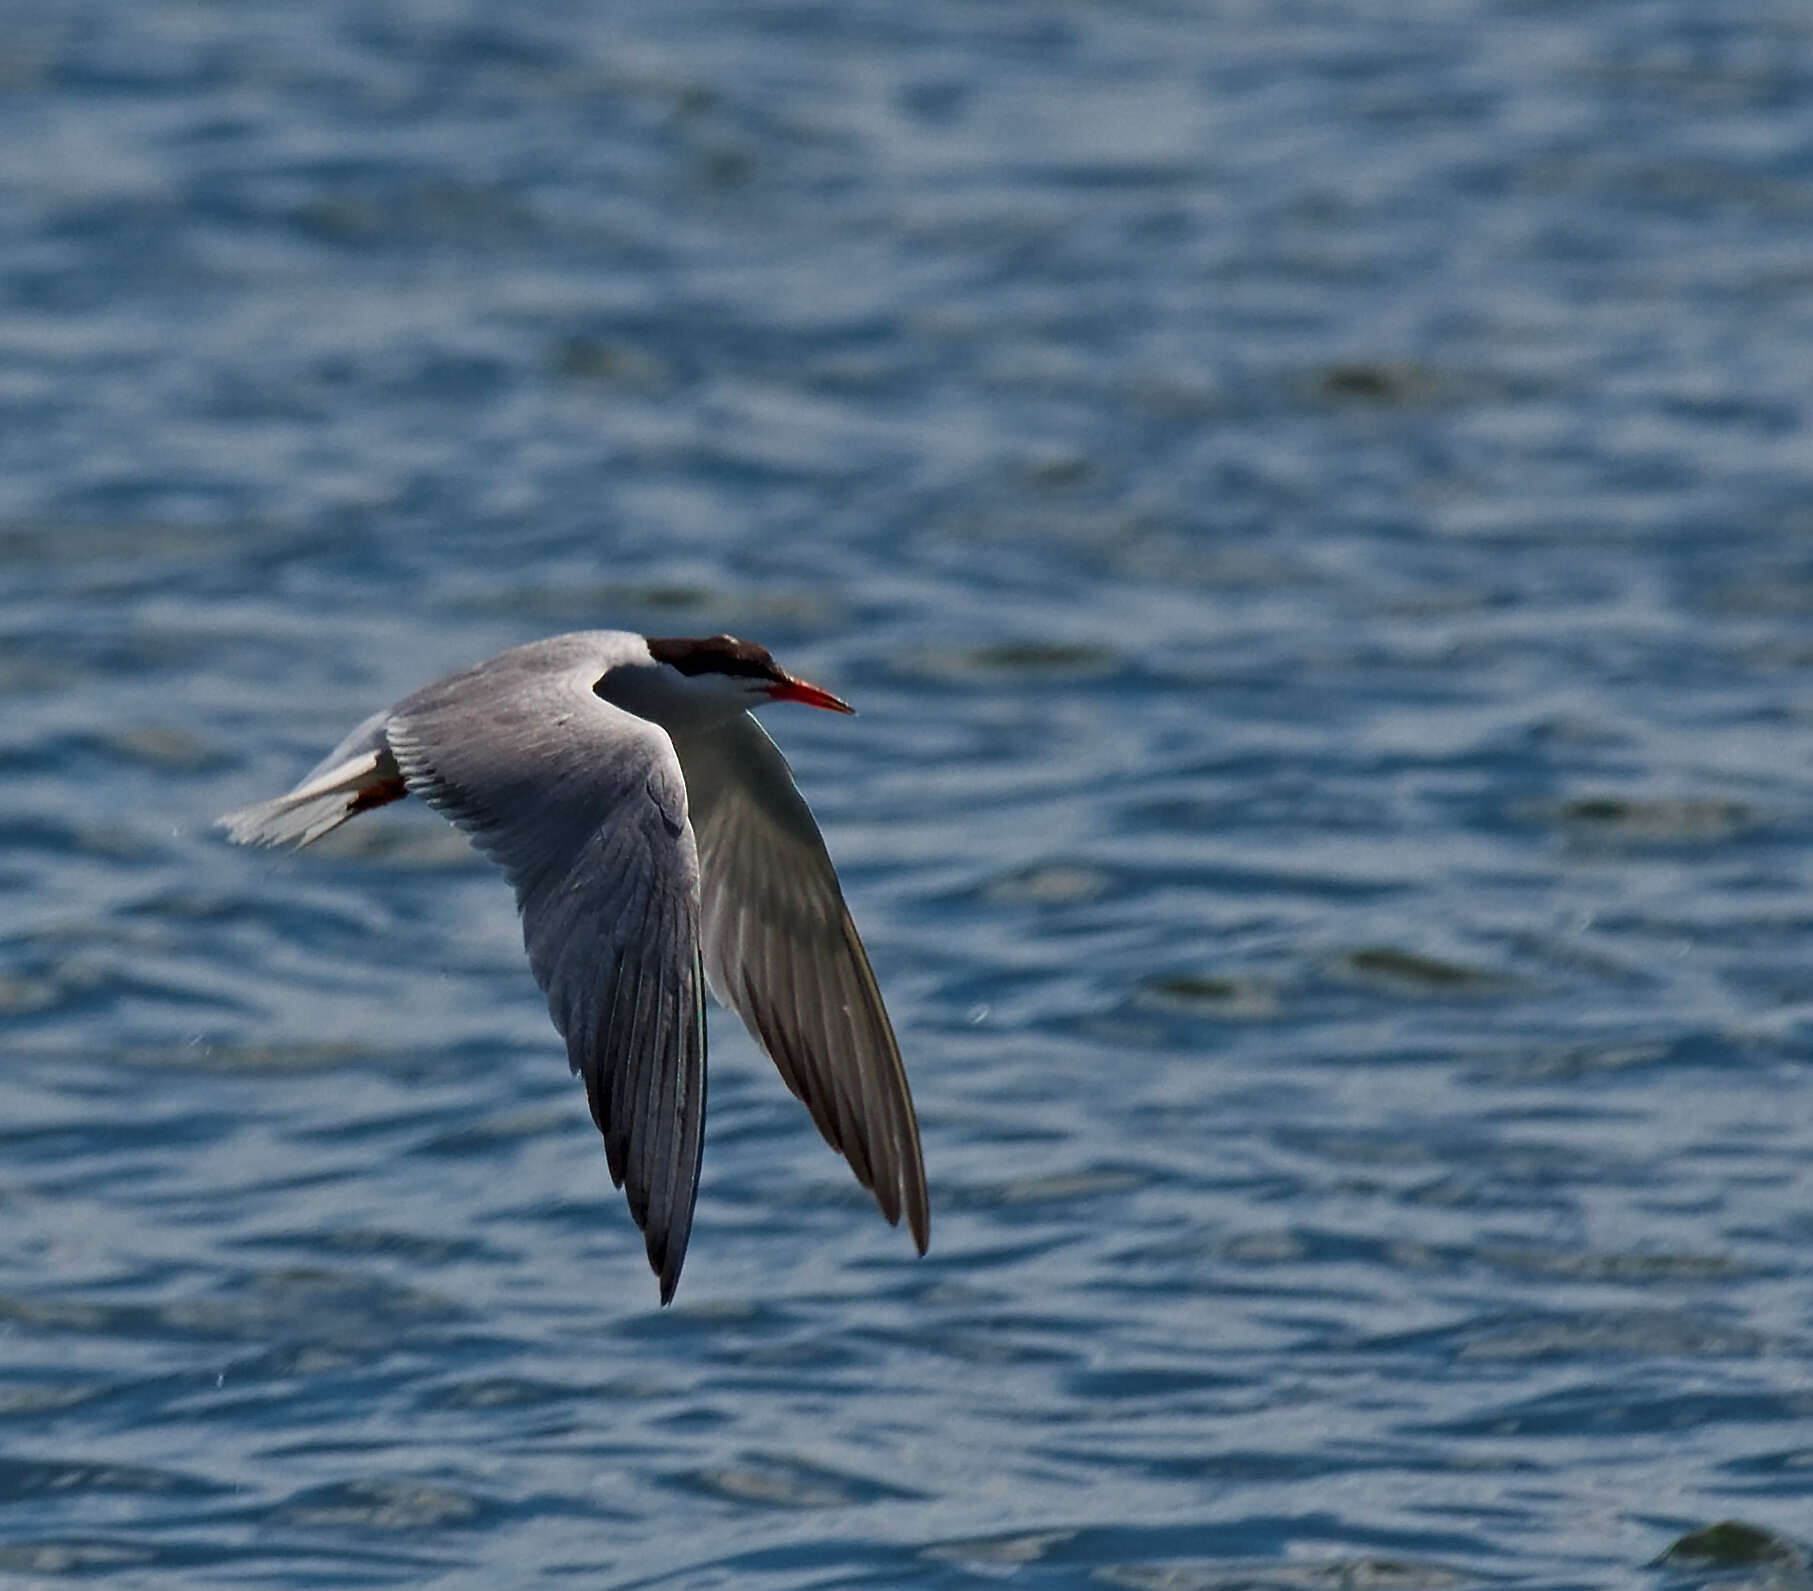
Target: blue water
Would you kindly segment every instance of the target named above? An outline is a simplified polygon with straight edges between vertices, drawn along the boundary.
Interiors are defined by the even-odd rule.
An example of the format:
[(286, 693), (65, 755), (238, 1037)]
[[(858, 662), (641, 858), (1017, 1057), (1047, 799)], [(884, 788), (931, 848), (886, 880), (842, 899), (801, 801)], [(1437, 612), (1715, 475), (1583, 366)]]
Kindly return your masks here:
[[(8, 11), (0, 57), (0, 1573), (6, 1585), (1226, 1588), (1677, 1587), (1696, 1575), (1655, 1561), (1684, 1532), (1735, 1517), (1781, 1538), (1751, 1584), (1805, 1586), (1813, 1483), (1813, 41), (1801, 0), (1719, 7), (1689, 0), (999, 4), (74, 0)], [(934, 1194), (930, 1256), (888, 1229), (734, 1022), (716, 1012), (706, 1173), (684, 1285), (666, 1312), (523, 958), (507, 887), (430, 813), (392, 809), (291, 860), (226, 847), (211, 817), (281, 789), (364, 714), (443, 672), (535, 635), (589, 626), (752, 636), (862, 713), (769, 715), (836, 854), (908, 1054)]]

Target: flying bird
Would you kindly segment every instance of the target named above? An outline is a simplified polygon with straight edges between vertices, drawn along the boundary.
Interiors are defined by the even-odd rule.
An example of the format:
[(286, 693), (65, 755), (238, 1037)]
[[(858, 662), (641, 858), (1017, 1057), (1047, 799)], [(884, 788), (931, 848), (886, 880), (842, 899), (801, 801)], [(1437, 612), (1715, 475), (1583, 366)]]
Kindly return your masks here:
[(820, 833), (781, 753), (750, 712), (777, 701), (849, 713), (846, 702), (782, 669), (763, 647), (728, 636), (653, 639), (627, 632), (590, 630), (528, 643), (427, 686), (364, 721), (285, 796), (230, 812), (217, 821), (237, 844), (306, 846), (357, 814), (415, 794), (455, 824), (504, 871), (515, 892), (529, 962), (603, 1137), (611, 1179), (625, 1191), (665, 1305), (673, 1297), (689, 1240), (701, 1161), (706, 1085), (705, 987), (738, 1014), (891, 1224), (904, 1215), (919, 1253), (929, 1242), (929, 1206), (915, 1113), (900, 1053), (879, 989)]

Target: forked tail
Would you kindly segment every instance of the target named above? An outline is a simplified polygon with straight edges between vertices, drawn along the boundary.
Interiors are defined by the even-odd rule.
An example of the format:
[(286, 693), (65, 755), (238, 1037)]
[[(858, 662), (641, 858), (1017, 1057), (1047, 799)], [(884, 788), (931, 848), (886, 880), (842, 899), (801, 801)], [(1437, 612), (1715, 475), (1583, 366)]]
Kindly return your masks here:
[(383, 715), (374, 715), (287, 794), (226, 813), (215, 822), (237, 844), (274, 846), (289, 845), (299, 848), (316, 840), (360, 812), (404, 798), (408, 790), (383, 733)]

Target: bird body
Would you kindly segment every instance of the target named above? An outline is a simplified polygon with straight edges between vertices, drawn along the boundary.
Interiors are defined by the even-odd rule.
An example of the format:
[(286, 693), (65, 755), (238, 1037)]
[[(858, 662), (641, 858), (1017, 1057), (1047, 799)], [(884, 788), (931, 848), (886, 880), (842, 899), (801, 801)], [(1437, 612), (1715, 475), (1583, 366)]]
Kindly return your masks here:
[(875, 979), (819, 832), (782, 756), (749, 709), (786, 699), (848, 713), (836, 696), (785, 673), (763, 649), (730, 637), (650, 639), (628, 632), (592, 630), (531, 642), (427, 686), (363, 722), (285, 796), (227, 814), (219, 822), (236, 843), (304, 846), (360, 812), (415, 794), (459, 826), (504, 871), (516, 894), (529, 960), (603, 1136), (612, 1180), (624, 1188), (666, 1303), (672, 1298), (687, 1247), (699, 1174), (706, 1084), (705, 987), (736, 1011), (892, 1224), (904, 1213), (919, 1252), (928, 1246), (929, 1210), (915, 1114), (902, 1061)]

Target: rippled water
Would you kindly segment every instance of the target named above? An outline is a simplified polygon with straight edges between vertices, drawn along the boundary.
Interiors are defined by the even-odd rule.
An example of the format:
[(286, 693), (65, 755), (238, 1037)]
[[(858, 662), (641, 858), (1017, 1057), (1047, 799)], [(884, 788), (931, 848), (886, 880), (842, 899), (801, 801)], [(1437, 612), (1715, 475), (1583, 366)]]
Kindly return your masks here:
[[(113, 3), (11, 12), (0, 67), (0, 1580), (130, 1587), (383, 1585), (1336, 1587), (1805, 1585), (1813, 1518), (1813, 431), (1813, 30), (1798, 3), (1051, 4)], [(592, 625), (752, 635), (863, 715), (771, 714), (839, 860), (909, 1055), (934, 1191), (931, 1255), (888, 1230), (734, 1023), (716, 1014), (705, 1183), (684, 1286), (665, 1312), (524, 962), (506, 887), (431, 814), (386, 811), (294, 860), (231, 851), (211, 816), (281, 788), (372, 707), (515, 640)], [(1748, 1559), (1669, 1544), (1726, 1517), (1768, 1533)]]

